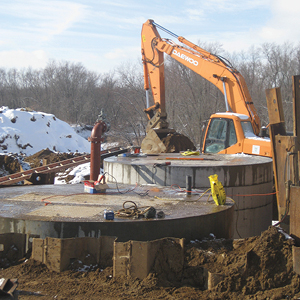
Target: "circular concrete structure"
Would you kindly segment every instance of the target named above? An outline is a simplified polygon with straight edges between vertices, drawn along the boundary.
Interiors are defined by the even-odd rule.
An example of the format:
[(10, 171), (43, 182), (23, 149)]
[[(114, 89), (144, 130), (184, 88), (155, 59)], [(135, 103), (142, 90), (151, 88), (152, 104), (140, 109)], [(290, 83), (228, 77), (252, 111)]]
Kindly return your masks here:
[[(18, 186), (1, 188), (0, 205), (0, 233), (22, 233), (28, 235), (28, 240), (32, 237), (38, 237), (42, 238), (49, 237), (63, 238), (113, 236), (118, 237), (118, 241), (138, 240), (143, 241), (152, 240), (167, 237), (185, 238), (189, 240), (203, 238), (212, 233), (218, 238), (232, 238), (232, 224), (234, 203), (229, 198), (224, 206), (218, 206), (205, 195), (200, 198), (201, 192), (188, 196), (181, 190), (153, 185), (140, 186), (118, 185), (110, 182), (106, 194), (94, 194), (84, 193), (84, 184), (70, 185), (56, 185)], [(144, 219), (122, 218), (115, 214), (115, 220), (104, 220), (104, 209), (116, 212), (123, 208), (124, 201), (134, 201), (141, 210), (146, 207), (153, 206), (157, 211), (164, 211), (165, 218)], [(129, 207), (129, 203), (124, 206)]]
[(208, 176), (217, 174), (219, 180), (225, 188), (226, 195), (231, 198), (236, 202), (234, 219), (234, 238), (243, 238), (256, 235), (260, 235), (262, 231), (267, 229), (272, 224), (272, 214), (273, 198), (272, 194), (273, 182), (273, 176), (272, 159), (265, 157), (237, 154), (236, 155), (204, 154), (197, 156), (186, 157), (179, 154), (172, 154), (168, 153), (156, 155), (126, 157), (122, 156), (106, 158), (104, 161), (104, 170), (113, 177), (108, 176), (108, 179), (127, 184), (157, 184), (163, 186), (168, 186), (177, 185), (184, 188), (186, 184), (186, 176), (192, 176), (192, 187), (205, 189), (210, 187)]

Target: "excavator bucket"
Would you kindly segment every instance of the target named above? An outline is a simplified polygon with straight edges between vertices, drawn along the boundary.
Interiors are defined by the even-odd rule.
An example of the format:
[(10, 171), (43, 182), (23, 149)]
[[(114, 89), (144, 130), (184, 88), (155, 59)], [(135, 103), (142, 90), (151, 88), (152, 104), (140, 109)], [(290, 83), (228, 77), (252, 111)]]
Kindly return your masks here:
[(148, 154), (155, 154), (162, 153), (166, 152), (166, 147), (161, 140), (158, 135), (153, 129), (149, 129), (146, 136), (142, 142), (141, 145), (141, 149), (143, 153)]
[(149, 129), (146, 136), (142, 142), (141, 147), (142, 152), (146, 154), (172, 153), (178, 153), (181, 151), (191, 150), (195, 150), (196, 148), (189, 138), (181, 134), (176, 133), (174, 129), (165, 129), (157, 130)]

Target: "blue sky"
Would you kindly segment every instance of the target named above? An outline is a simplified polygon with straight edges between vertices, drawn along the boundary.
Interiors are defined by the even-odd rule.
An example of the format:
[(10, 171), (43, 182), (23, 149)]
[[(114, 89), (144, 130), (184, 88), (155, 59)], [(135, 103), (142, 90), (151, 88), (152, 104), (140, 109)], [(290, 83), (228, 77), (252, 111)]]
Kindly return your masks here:
[[(124, 64), (136, 63), (141, 59), (140, 50), (140, 36), (142, 24), (148, 19), (152, 19), (157, 23), (177, 34), (183, 36), (193, 42), (219, 42), (225, 51), (232, 52), (237, 52), (248, 49), (251, 45), (258, 46), (265, 42), (274, 42), (281, 44), (287, 41), (297, 44), (300, 42), (300, 0), (294, 0), (189, 0), (185, 1), (173, 0), (158, 1), (124, 0), (61, 0), (57, 1), (47, 0), (0, 0), (0, 67), (9, 68), (43, 68), (50, 60), (80, 62), (89, 70), (104, 73), (110, 72)], [(168, 37), (162, 32), (161, 37)]]

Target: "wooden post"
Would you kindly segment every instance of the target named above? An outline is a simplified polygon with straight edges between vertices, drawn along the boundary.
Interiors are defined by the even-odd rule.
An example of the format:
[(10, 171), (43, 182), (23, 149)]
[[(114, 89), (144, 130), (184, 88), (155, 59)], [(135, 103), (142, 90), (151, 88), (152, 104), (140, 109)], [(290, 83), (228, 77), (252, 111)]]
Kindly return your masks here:
[[(295, 137), (295, 151), (298, 155), (295, 154), (295, 161), (297, 158), (297, 164), (295, 172), (298, 171), (295, 175), (295, 187), (291, 186), (290, 209), (290, 233), (295, 239), (297, 246), (300, 246), (300, 218), (299, 220), (300, 212), (300, 202), (299, 197), (300, 193), (299, 182), (299, 176), (300, 172), (299, 168), (300, 154), (299, 150), (300, 148), (300, 121), (298, 121), (300, 117), (300, 75), (296, 75), (298, 76), (293, 76), (293, 133)], [(293, 249), (294, 263), (294, 269), (299, 275), (300, 269), (300, 249), (298, 248)], [(296, 267), (297, 270), (295, 270), (295, 265)]]
[[(296, 148), (300, 150), (300, 75), (298, 75), (292, 77), (293, 89), (293, 133), (296, 138)], [(299, 178), (300, 170), (299, 161), (300, 155), (298, 152), (298, 159), (297, 161), (298, 165), (297, 172), (298, 182), (294, 184), (296, 185), (300, 185), (299, 182)]]
[(291, 186), (290, 201), (290, 233), (293, 238), (294, 238), (297, 246), (300, 246), (300, 207), (299, 203), (300, 203), (299, 199), (300, 195), (300, 187), (298, 186)]
[(298, 137), (300, 134), (300, 75), (298, 75), (292, 77), (293, 89), (293, 132), (294, 136)]
[[(282, 101), (281, 95), (280, 88), (266, 89), (266, 96), (269, 118), (269, 130), (272, 149), (273, 157), (273, 170), (274, 174), (275, 188), (276, 192), (280, 191), (279, 190), (278, 183), (278, 173), (279, 171), (277, 163), (278, 157), (276, 154), (276, 146), (275, 135), (281, 135), (285, 136), (286, 134), (284, 117)], [(280, 203), (279, 194), (277, 192), (276, 197), (277, 201), (278, 212), (280, 212)], [(279, 220), (280, 218), (280, 213), (279, 214)]]
[(277, 200), (279, 216), (279, 221), (286, 215), (284, 223), (288, 225), (289, 223), (289, 212), (286, 204), (290, 201), (290, 197), (289, 186), (288, 180), (290, 180), (290, 185), (294, 185), (298, 180), (298, 173), (297, 169), (298, 169), (297, 163), (298, 159), (298, 152), (295, 145), (296, 141), (296, 137), (292, 136), (283, 136), (277, 135), (275, 138), (276, 160), (278, 185), (277, 196)]
[[(269, 121), (270, 125), (276, 124), (280, 124), (284, 125), (284, 117), (282, 101), (280, 88), (273, 88), (271, 89), (267, 89), (266, 92), (268, 111), (269, 117)], [(286, 134), (278, 133), (284, 135)], [(284, 131), (285, 133), (285, 128)]]

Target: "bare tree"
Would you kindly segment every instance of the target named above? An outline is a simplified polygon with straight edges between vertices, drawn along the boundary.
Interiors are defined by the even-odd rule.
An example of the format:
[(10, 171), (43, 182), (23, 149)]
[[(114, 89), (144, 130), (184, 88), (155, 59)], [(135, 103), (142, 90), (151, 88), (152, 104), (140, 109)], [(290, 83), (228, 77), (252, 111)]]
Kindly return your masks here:
[[(143, 69), (141, 64), (125, 64), (119, 67), (116, 71), (105, 74), (98, 74), (87, 70), (82, 64), (67, 62), (50, 61), (45, 68), (37, 70), (30, 68), (21, 70), (0, 68), (0, 95), (1, 105), (6, 105), (12, 108), (16, 108), (24, 106), (54, 114), (61, 119), (71, 123), (93, 124), (103, 108), (107, 116), (107, 120), (111, 125), (110, 137), (128, 144), (140, 144), (145, 134), (145, 128), (148, 120), (143, 111), (146, 106), (143, 75)], [(220, 44), (216, 43), (211, 44), (199, 43), (201, 47), (210, 52), (226, 56), (245, 79), (251, 96), (263, 124), (267, 126), (268, 118), (265, 96), (265, 89), (275, 87), (281, 87), (286, 124), (290, 131), (292, 123), (292, 75), (300, 74), (300, 43), (296, 46), (290, 43), (279, 45), (274, 43), (270, 44), (266, 43), (239, 53), (225, 53)], [(201, 144), (203, 125), (212, 113), (225, 111), (224, 98), (221, 92), (213, 85), (186, 67), (167, 56), (165, 62), (166, 106), (170, 127), (187, 136), (197, 145)]]
[(114, 131), (114, 134), (131, 145), (140, 145), (145, 135), (145, 131), (147, 122), (147, 117), (143, 110), (146, 106), (145, 91), (144, 92), (143, 82), (142, 65), (128, 64), (128, 63), (117, 69), (118, 79), (118, 86), (114, 91), (114, 99), (118, 105), (118, 113), (122, 116), (116, 119), (113, 127)]

